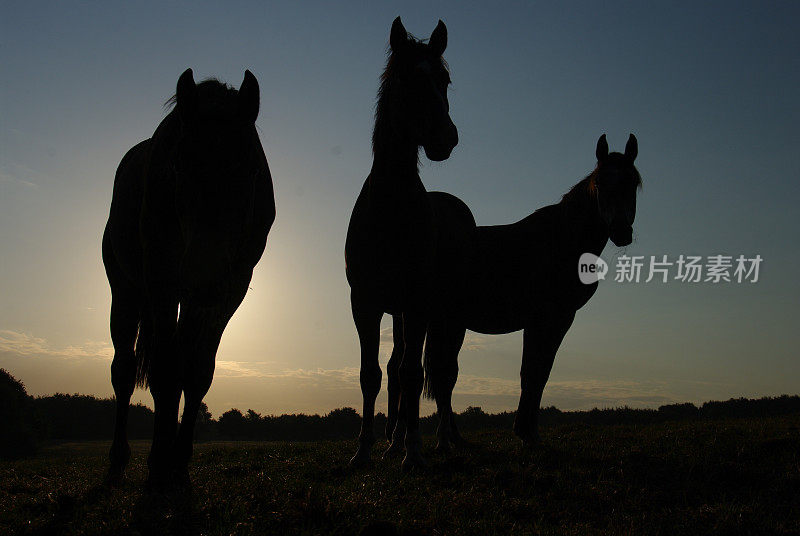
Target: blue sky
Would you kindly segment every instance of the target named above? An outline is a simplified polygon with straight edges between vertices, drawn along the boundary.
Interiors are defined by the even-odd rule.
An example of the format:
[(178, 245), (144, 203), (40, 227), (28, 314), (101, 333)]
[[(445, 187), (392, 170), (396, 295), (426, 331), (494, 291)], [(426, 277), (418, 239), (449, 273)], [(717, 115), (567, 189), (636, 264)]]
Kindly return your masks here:
[[(233, 406), (272, 414), (287, 411), (324, 412), (347, 404), (359, 408), (358, 353), (343, 267), (343, 242), (352, 204), (371, 165), (370, 138), (377, 80), (383, 66), (391, 21), (400, 14), (408, 31), (427, 38), (440, 18), (448, 25), (452, 115), (461, 140), (448, 162), (424, 162), (420, 173), (428, 189), (449, 191), (467, 202), (480, 225), (512, 222), (553, 201), (593, 168), (596, 138), (607, 132), (612, 150), (622, 150), (630, 131), (639, 137), (638, 167), (643, 177), (632, 246), (622, 249), (608, 245), (603, 256), (613, 261), (618, 255), (762, 255), (759, 283), (605, 283), (578, 316), (558, 355), (543, 401), (565, 409), (617, 405), (652, 406), (665, 402), (800, 392), (796, 311), (798, 300), (798, 141), (800, 70), (797, 3), (580, 2), (426, 3), (120, 3), (87, 4), (3, 2), (0, 13), (0, 364), (25, 382), (31, 393), (78, 392), (109, 395), (110, 339), (107, 326), (110, 295), (100, 259), (100, 240), (110, 201), (114, 171), (123, 153), (155, 130), (181, 71), (192, 66), (196, 79), (214, 75), (238, 87), (247, 67), (258, 77), (262, 109), (257, 124), (273, 172), (278, 216), (248, 295), (222, 339), (215, 382), (206, 400), (215, 415)], [(470, 336), (462, 353), (455, 408), (477, 405), (493, 410), (515, 408), (522, 336)]]

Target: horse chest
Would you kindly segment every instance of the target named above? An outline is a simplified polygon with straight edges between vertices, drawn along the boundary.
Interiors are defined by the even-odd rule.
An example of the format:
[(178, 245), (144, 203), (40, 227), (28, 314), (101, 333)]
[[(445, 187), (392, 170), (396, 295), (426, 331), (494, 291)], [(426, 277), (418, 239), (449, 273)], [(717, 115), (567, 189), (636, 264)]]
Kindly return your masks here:
[(348, 280), (353, 288), (366, 289), (379, 301), (385, 303), (386, 310), (402, 308), (411, 296), (418, 296), (426, 292), (432, 283), (436, 258), (436, 232), (432, 208), (423, 187), (420, 191), (370, 189), (368, 180), (357, 200), (350, 221), (345, 249)]

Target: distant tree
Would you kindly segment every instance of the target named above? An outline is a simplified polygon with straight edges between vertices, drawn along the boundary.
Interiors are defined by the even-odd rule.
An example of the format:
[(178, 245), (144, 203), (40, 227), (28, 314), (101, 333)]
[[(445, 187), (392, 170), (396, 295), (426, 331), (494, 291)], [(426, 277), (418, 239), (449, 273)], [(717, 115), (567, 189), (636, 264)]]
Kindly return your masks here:
[(219, 432), (223, 436), (232, 439), (244, 439), (246, 435), (246, 420), (240, 410), (236, 409), (231, 409), (221, 415), (218, 421)]
[(677, 420), (692, 419), (699, 416), (699, 409), (693, 403), (674, 403), (676, 404), (663, 405), (658, 408), (659, 414), (668, 420)]
[(360, 417), (358, 413), (355, 409), (348, 407), (334, 409), (323, 418), (323, 422), (327, 432), (326, 436), (332, 439), (352, 437), (356, 435), (360, 428)]
[(214, 420), (205, 402), (201, 402), (196, 422), (195, 431), (195, 440), (210, 440), (216, 438), (218, 434), (217, 429), (217, 424)]
[(16, 379), (4, 369), (0, 369), (0, 458), (17, 458), (33, 454), (37, 449), (39, 436), (41, 435), (41, 424), (33, 406), (31, 397), (27, 393), (23, 383)]

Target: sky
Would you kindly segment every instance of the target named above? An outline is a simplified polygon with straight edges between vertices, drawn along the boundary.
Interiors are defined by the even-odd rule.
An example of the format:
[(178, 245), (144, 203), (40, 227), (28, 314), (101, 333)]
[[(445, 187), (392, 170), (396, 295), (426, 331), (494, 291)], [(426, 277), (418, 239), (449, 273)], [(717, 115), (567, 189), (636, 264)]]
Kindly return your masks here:
[[(597, 137), (606, 132), (612, 150), (622, 151), (631, 131), (639, 140), (638, 168), (643, 177), (632, 245), (603, 250), (612, 272), (577, 317), (558, 353), (542, 402), (565, 410), (615, 406), (654, 407), (665, 403), (800, 393), (798, 251), (800, 111), (796, 98), (800, 80), (800, 5), (796, 2), (401, 2), (116, 2), (88, 3), (0, 2), (0, 365), (25, 383), (29, 394), (76, 393), (111, 396), (110, 294), (99, 251), (117, 164), (128, 149), (154, 133), (181, 72), (191, 66), (197, 81), (213, 75), (238, 88), (246, 68), (257, 76), (262, 94), (257, 126), (274, 178), (277, 218), (247, 296), (222, 337), (214, 382), (205, 400), (215, 417), (232, 407), (265, 413), (324, 413), (342, 406), (361, 407), (358, 380), (359, 353), (344, 272), (343, 247), (350, 211), (371, 165), (370, 138), (379, 76), (385, 64), (390, 25), (399, 14), (409, 32), (427, 39), (439, 19), (447, 23), (449, 39), (445, 57), (451, 68), (450, 108), (461, 141), (447, 162), (422, 161), (420, 173), (426, 188), (450, 192), (467, 202), (480, 226), (513, 222), (553, 202), (594, 168)], [(517, 408), (522, 333), (491, 337), (469, 332), (462, 352), (453, 408), (480, 406), (488, 412)], [(762, 258), (757, 282), (683, 282), (672, 265), (667, 282), (645, 282), (650, 256), (674, 261), (681, 255)], [(640, 282), (616, 282), (613, 271), (622, 255), (644, 257)], [(381, 365), (391, 352), (391, 323), (383, 321)], [(377, 410), (386, 409), (385, 375)], [(134, 400), (151, 404), (149, 393), (138, 390)]]

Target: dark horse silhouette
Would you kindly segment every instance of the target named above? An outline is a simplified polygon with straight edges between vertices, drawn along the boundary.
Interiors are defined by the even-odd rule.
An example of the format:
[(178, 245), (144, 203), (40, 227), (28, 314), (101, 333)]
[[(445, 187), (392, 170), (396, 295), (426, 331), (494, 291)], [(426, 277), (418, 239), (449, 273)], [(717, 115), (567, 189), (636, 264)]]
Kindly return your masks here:
[(469, 264), (468, 299), (446, 309), (444, 315), (429, 324), (425, 349), (425, 395), (436, 400), (441, 421), (438, 430), (439, 448), (446, 450), (460, 439), (454, 426), (450, 402), (458, 371), (457, 359), (466, 329), (485, 334), (503, 334), (524, 329), (520, 400), (513, 431), (527, 443), (538, 441), (538, 413), (543, 391), (551, 370), (556, 353), (578, 310), (592, 297), (598, 283), (582, 284), (578, 276), (579, 257), (584, 253), (600, 254), (609, 239), (617, 246), (626, 246), (632, 242), (632, 230), (636, 209), (636, 191), (641, 185), (641, 177), (633, 164), (638, 152), (636, 137), (631, 133), (624, 153), (609, 153), (605, 135), (600, 137), (596, 149), (597, 165), (593, 172), (572, 188), (558, 204), (544, 207), (514, 224), (477, 227), (472, 259), (463, 259)]
[(360, 465), (369, 461), (371, 448), (374, 443), (373, 424), (375, 401), (381, 385), (381, 371), (378, 360), (380, 321), (385, 312), (392, 313), (395, 345), (388, 367), (389, 410), (387, 432), (394, 451), (400, 449), (403, 441), (407, 452), (401, 467), (408, 469), (423, 462), (419, 426), (419, 402), (423, 384), (422, 349), (433, 304), (447, 300), (432, 300), (432, 294), (446, 287), (436, 283), (436, 274), (449, 271), (452, 281), (466, 280), (466, 272), (450, 262), (461, 257), (456, 252), (470, 243), (462, 230), (475, 225), (471, 213), (463, 203), (448, 194), (426, 192), (418, 171), (420, 145), (429, 159), (439, 161), (447, 159), (458, 141), (457, 129), (450, 118), (447, 91), (450, 80), (442, 55), (447, 45), (447, 29), (440, 20), (428, 42), (424, 43), (409, 36), (398, 17), (393, 23), (390, 35), (390, 55), (380, 83), (373, 136), (373, 165), (355, 204), (349, 225), (345, 247), (346, 273), (351, 289), (351, 306), (361, 348), (360, 380), (363, 399), (362, 423), (358, 450), (350, 463)]
[[(188, 484), (187, 462), (191, 456), (193, 431), (199, 406), (212, 381), (216, 353), (224, 328), (245, 296), (254, 266), (262, 255), (275, 214), (272, 177), (254, 124), (259, 110), (258, 80), (247, 70), (238, 92), (213, 78), (196, 85), (190, 68), (178, 79), (176, 95), (167, 102), (175, 105), (151, 137), (129, 150), (117, 169), (109, 218), (103, 236), (103, 260), (112, 292), (111, 333), (115, 351), (111, 372), (117, 407), (114, 438), (110, 453), (109, 482), (120, 481), (130, 456), (126, 429), (129, 401), (135, 386), (149, 387), (155, 403), (154, 436), (148, 461), (150, 485), (162, 486), (175, 478)], [(177, 424), (181, 391), (185, 402), (179, 430)]]

